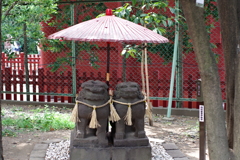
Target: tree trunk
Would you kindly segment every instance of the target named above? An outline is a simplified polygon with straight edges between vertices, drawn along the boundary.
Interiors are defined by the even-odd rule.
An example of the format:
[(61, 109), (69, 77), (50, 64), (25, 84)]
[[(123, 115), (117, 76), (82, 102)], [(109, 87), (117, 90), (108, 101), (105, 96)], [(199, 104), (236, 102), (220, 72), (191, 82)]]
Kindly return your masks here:
[[(234, 100), (234, 112), (239, 114), (235, 114), (234, 116), (234, 120), (235, 122), (239, 122), (240, 120), (240, 99), (238, 98), (240, 93), (240, 4), (239, 0), (235, 0), (236, 14), (236, 30), (237, 30), (236, 34), (237, 44), (234, 48), (236, 48), (236, 55), (237, 55), (235, 63), (236, 67), (235, 68), (236, 77), (235, 78), (235, 96), (236, 98)], [(234, 137), (234, 142), (233, 149), (235, 157), (235, 160), (240, 159), (240, 141), (239, 136), (240, 130), (240, 126), (238, 123), (234, 123), (234, 133), (233, 131)]]
[[(30, 92), (29, 87), (29, 76), (28, 61), (27, 46), (27, 32), (26, 34), (27, 28), (26, 23), (24, 23), (23, 26), (24, 42), (24, 62), (25, 72), (26, 86), (26, 90), (28, 94)], [(30, 96), (31, 95), (27, 94), (27, 101), (30, 101)]]
[(184, 14), (188, 25), (190, 36), (192, 40), (195, 54), (200, 72), (202, 83), (203, 98), (205, 107), (207, 135), (208, 142), (209, 156), (211, 160), (229, 160), (229, 151), (228, 147), (227, 134), (225, 125), (224, 112), (222, 105), (222, 97), (220, 85), (220, 81), (218, 72), (218, 68), (212, 51), (210, 47), (210, 40), (206, 28), (204, 14), (204, 9), (196, 6), (196, 1), (190, 0), (180, 0), (182, 5)]
[[(3, 157), (3, 153), (2, 138), (2, 120), (0, 115), (0, 160), (1, 160), (5, 159)], [(0, 90), (2, 93), (2, 72), (1, 68), (2, 62), (2, 45), (0, 47), (0, 78), (1, 76), (0, 81)], [(1, 29), (2, 15), (2, 0), (0, 0), (0, 44), (2, 44), (2, 35)], [(0, 114), (1, 112), (1, 104), (2, 94), (0, 94)]]
[(218, 7), (221, 25), (221, 32), (224, 55), (225, 60), (226, 78), (226, 90), (227, 98), (226, 102), (227, 106), (227, 114), (226, 118), (227, 124), (228, 142), (230, 148), (233, 148), (234, 136), (234, 112), (235, 86), (235, 67), (234, 63), (233, 63), (236, 57), (236, 48), (237, 44), (236, 33), (237, 26), (236, 7), (236, 0), (220, 0), (222, 1), (218, 1)]
[[(240, 101), (238, 97), (239, 97), (240, 93), (240, 54), (237, 54), (237, 57), (235, 59), (235, 75), (235, 94), (234, 105), (233, 110), (235, 114), (234, 115), (234, 122), (236, 122), (238, 123), (234, 123), (233, 127), (234, 129), (233, 133), (232, 131), (234, 141), (233, 144), (233, 151), (235, 158), (235, 160), (240, 160), (240, 141), (239, 136), (240, 130), (240, 126), (238, 122), (239, 122), (240, 122), (240, 114), (239, 116), (240, 110)], [(239, 47), (238, 49), (240, 49)]]

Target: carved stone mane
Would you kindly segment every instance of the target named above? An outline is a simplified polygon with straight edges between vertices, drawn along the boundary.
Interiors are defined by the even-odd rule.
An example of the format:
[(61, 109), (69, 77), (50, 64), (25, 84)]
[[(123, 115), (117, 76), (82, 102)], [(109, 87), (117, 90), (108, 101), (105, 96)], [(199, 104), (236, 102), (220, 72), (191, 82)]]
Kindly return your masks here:
[(89, 80), (89, 81), (82, 83), (81, 87), (82, 89), (80, 93), (79, 92), (78, 100), (83, 101), (87, 100), (96, 101), (102, 101), (107, 102), (109, 100), (109, 96), (107, 91), (108, 87), (105, 83), (97, 80), (96, 81), (92, 80)]
[(114, 95), (113, 99), (121, 99), (119, 98), (128, 99), (132, 98), (143, 99), (144, 97), (144, 96), (141, 91), (139, 85), (135, 82), (121, 82), (123, 83), (119, 83), (116, 87), (115, 92), (114, 90)]

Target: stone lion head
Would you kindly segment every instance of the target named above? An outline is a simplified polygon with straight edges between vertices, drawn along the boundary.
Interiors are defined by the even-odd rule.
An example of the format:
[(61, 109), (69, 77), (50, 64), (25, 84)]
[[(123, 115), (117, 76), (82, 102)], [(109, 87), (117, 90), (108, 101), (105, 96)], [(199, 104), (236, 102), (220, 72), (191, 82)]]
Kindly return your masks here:
[(114, 97), (112, 98), (117, 99), (122, 98), (127, 99), (131, 99), (135, 98), (142, 99), (144, 98), (144, 96), (141, 91), (140, 86), (135, 82), (124, 82), (117, 84), (117, 85), (114, 91)]
[(109, 100), (108, 88), (107, 84), (98, 80), (94, 81), (95, 80), (90, 80), (83, 83), (82, 83), (81, 87), (81, 91), (80, 91), (77, 99), (82, 101), (87, 100), (97, 101), (102, 100), (106, 101)]

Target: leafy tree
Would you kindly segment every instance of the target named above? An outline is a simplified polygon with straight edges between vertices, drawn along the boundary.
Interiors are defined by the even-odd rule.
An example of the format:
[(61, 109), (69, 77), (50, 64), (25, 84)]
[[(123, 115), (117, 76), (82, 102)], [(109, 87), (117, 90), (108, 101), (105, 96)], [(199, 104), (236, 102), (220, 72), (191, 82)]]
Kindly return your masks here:
[[(206, 119), (207, 133), (209, 156), (211, 160), (240, 160), (240, 148), (239, 135), (240, 127), (237, 122), (240, 120), (240, 115), (238, 114), (240, 111), (240, 102), (239, 98), (240, 88), (240, 62), (239, 56), (240, 30), (240, 15), (239, 17), (240, 9), (240, 2), (237, 0), (226, 0), (218, 1), (218, 5), (220, 17), (222, 41), (224, 53), (226, 73), (227, 113), (227, 122), (224, 118), (224, 113), (222, 105), (222, 99), (219, 76), (218, 72), (218, 68), (214, 59), (214, 55), (211, 49), (210, 40), (206, 29), (204, 13), (204, 9), (202, 8), (196, 7), (195, 1), (189, 0), (180, 0), (188, 24), (190, 36), (192, 40), (200, 72), (202, 83), (203, 98), (206, 112)], [(227, 124), (228, 131), (227, 133), (225, 121)]]
[[(40, 22), (45, 21), (45, 22), (51, 19), (51, 15), (56, 13), (57, 6), (56, 2), (59, 0), (3, 0), (3, 8), (2, 27), (3, 41), (9, 40), (12, 45), (14, 41), (16, 41), (20, 42), (23, 50), (24, 39), (23, 32), (23, 26), (26, 25), (27, 43), (28, 41), (27, 48), (27, 53), (30, 54), (37, 53), (37, 46), (39, 42), (39, 40), (43, 38), (44, 34), (41, 30), (41, 26)], [(12, 51), (10, 50), (4, 50), (11, 55), (13, 55)]]
[[(48, 15), (56, 13), (56, 9), (57, 5), (55, 4), (56, 0), (1, 0), (0, 3), (0, 26), (1, 30), (0, 35), (0, 45), (7, 40), (7, 35), (10, 35), (14, 38), (9, 41), (12, 42), (17, 40), (23, 43), (23, 40), (27, 37), (32, 38), (34, 42), (43, 37), (43, 35), (40, 30), (40, 23), (38, 22), (44, 21), (48, 21), (51, 17)], [(2, 133), (0, 131), (0, 159), (3, 160)], [(1, 64), (2, 52), (2, 44), (0, 50), (0, 62)], [(1, 116), (0, 118), (0, 130), (2, 130)], [(2, 80), (0, 86), (1, 86), (0, 90), (2, 91)], [(33, 43), (32, 46), (36, 47), (36, 43)], [(0, 101), (0, 113), (1, 111), (1, 99)], [(2, 77), (2, 73), (0, 70), (0, 77)], [(25, 53), (27, 52), (25, 45)], [(26, 68), (27, 75), (28, 73)], [(26, 62), (26, 57), (25, 60)]]

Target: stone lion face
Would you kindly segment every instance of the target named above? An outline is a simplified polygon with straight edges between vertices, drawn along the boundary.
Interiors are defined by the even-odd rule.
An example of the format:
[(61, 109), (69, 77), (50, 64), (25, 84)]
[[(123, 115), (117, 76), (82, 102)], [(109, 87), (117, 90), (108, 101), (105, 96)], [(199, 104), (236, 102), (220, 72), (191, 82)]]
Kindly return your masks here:
[(140, 89), (139, 85), (135, 82), (122, 82), (117, 85), (115, 90), (114, 93), (115, 98), (118, 99), (122, 97), (122, 98), (126, 99), (130, 99), (134, 98), (143, 99), (143, 96), (140, 90)]
[(105, 83), (97, 80), (96, 81), (92, 80), (88, 80), (90, 81), (84, 82), (81, 86), (82, 90), (81, 91), (79, 94), (79, 98), (77, 99), (82, 100), (107, 100), (109, 99), (108, 90), (107, 92), (108, 87)]

